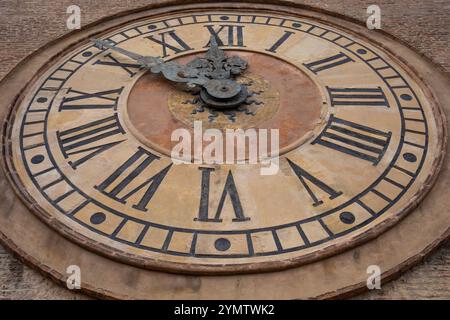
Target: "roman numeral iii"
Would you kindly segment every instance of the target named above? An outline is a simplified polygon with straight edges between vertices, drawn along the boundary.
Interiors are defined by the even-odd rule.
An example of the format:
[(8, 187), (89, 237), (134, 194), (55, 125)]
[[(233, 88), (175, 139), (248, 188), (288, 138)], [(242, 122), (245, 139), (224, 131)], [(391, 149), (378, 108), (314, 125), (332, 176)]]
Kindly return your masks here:
[[(105, 180), (95, 188), (114, 200), (123, 203), (127, 203), (130, 198), (136, 198), (132, 207), (143, 212), (147, 211), (147, 206), (159, 187), (172, 166), (172, 163), (167, 166), (160, 171), (150, 177), (145, 177), (143, 182), (141, 178), (137, 183), (138, 178), (143, 172), (154, 161), (159, 159), (159, 157), (144, 149), (139, 147), (137, 151)], [(142, 195), (141, 190), (145, 190)]]
[(338, 118), (333, 115), (332, 114), (325, 129), (311, 144), (318, 144), (363, 160), (371, 162), (374, 166), (381, 160), (389, 144), (391, 136), (391, 132), (385, 132), (346, 120)]
[(389, 104), (383, 91), (380, 87), (374, 88), (334, 88), (326, 87), (331, 101), (331, 106), (356, 106), (379, 107), (389, 107)]

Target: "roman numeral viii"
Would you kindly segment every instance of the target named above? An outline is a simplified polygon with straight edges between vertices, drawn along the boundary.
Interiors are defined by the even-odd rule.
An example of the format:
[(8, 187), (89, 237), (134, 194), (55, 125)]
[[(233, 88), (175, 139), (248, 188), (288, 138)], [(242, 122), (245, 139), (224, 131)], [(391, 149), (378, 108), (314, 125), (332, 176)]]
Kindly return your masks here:
[(75, 169), (90, 159), (124, 141), (125, 140), (118, 140), (116, 136), (121, 135), (125, 133), (120, 124), (116, 113), (112, 116), (85, 124), (71, 129), (62, 131), (57, 133), (58, 142), (65, 158), (71, 158), (70, 165)]
[(210, 222), (222, 222), (221, 215), (226, 198), (229, 196), (234, 210), (235, 216), (232, 221), (236, 222), (247, 221), (251, 218), (245, 217), (238, 193), (232, 173), (229, 170), (227, 177), (221, 197), (215, 214), (214, 218), (209, 218), (209, 204), (210, 182), (211, 171), (212, 173), (215, 168), (209, 168), (201, 167), (198, 169), (202, 171), (201, 188), (200, 203), (198, 217), (194, 219), (195, 221)]
[(349, 121), (338, 118), (333, 115), (332, 114), (324, 131), (311, 144), (319, 144), (343, 153), (371, 162), (375, 165), (381, 160), (389, 144), (391, 136), (391, 132), (385, 132), (372, 128)]
[(156, 43), (161, 45), (163, 55), (161, 56), (164, 58), (170, 55), (168, 51), (169, 50), (176, 54), (192, 50), (191, 46), (190, 48), (173, 30), (161, 33), (156, 37), (152, 35), (147, 37), (146, 38)]
[(310, 197), (313, 201), (313, 206), (318, 206), (324, 203), (319, 199), (314, 190), (320, 191), (319, 189), (324, 192), (328, 194), (330, 200), (335, 199), (343, 193), (335, 190), (319, 179), (315, 177), (294, 163), (290, 159), (286, 159), (294, 172), (297, 176)]
[(357, 106), (380, 107), (389, 107), (389, 104), (383, 91), (380, 87), (374, 88), (334, 88), (326, 87), (331, 101), (331, 106)]
[(341, 51), (340, 53), (326, 58), (305, 64), (303, 65), (306, 67), (314, 73), (317, 74), (322, 71), (337, 67), (343, 64), (355, 61), (343, 53)]
[(172, 166), (172, 163), (157, 173), (150, 177), (140, 177), (143, 172), (154, 160), (158, 160), (159, 157), (140, 147), (137, 151), (116, 170), (105, 180), (95, 188), (114, 200), (125, 204), (132, 197), (134, 201), (133, 208), (143, 211), (147, 211), (147, 206), (159, 187)]
[[(206, 25), (206, 27), (209, 32), (211, 36), (214, 36), (218, 46), (244, 47), (244, 41), (243, 30), (244, 26), (234, 25), (221, 25), (217, 27), (213, 25)], [(209, 40), (205, 47), (210, 47), (210, 42)]]
[(102, 91), (91, 93), (86, 92), (69, 88), (66, 95), (63, 99), (59, 107), (59, 111), (68, 110), (100, 109), (111, 109), (116, 110), (119, 97), (123, 89), (123, 87), (115, 89)]

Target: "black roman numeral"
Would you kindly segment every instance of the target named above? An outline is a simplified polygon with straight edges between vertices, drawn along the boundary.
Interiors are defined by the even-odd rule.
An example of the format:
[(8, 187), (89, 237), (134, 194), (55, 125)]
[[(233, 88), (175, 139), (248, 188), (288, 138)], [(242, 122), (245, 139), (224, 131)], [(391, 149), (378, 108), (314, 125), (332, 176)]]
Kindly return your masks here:
[(329, 94), (332, 106), (364, 106), (385, 107), (389, 107), (389, 104), (383, 91), (380, 87), (374, 88), (333, 88), (327, 87), (328, 94)]
[(336, 67), (343, 64), (350, 62), (354, 62), (355, 61), (343, 53), (341, 51), (340, 53), (323, 59), (305, 64), (303, 65), (306, 67), (314, 73), (316, 74), (320, 72), (321, 71)]
[(324, 131), (311, 144), (319, 144), (324, 146), (364, 160), (372, 162), (374, 166), (380, 161), (385, 152), (391, 137), (391, 132), (385, 132), (362, 125), (335, 117), (332, 114)]
[(66, 110), (96, 109), (111, 109), (116, 110), (119, 97), (124, 87), (121, 88), (97, 92), (91, 93), (84, 92), (79, 90), (75, 90), (71, 88), (67, 92), (67, 96), (63, 98), (63, 99), (59, 107), (59, 111)]
[(147, 206), (172, 166), (172, 163), (151, 177), (150, 177), (140, 184), (136, 185), (135, 180), (154, 160), (158, 160), (159, 157), (139, 147), (137, 151), (104, 181), (95, 188), (114, 200), (126, 204), (128, 199), (143, 189), (146, 188), (144, 193), (137, 203), (133, 204), (133, 208), (143, 211), (147, 211)]
[(214, 171), (214, 168), (209, 168), (201, 167), (198, 169), (202, 171), (201, 190), (200, 204), (199, 209), (198, 218), (193, 219), (196, 221), (211, 222), (222, 222), (221, 215), (224, 204), (227, 196), (229, 195), (235, 214), (235, 218), (231, 221), (238, 222), (247, 221), (251, 219), (246, 217), (245, 217), (239, 197), (239, 195), (231, 171), (229, 171), (221, 197), (217, 208), (216, 213), (214, 218), (209, 218), (209, 202), (210, 180), (210, 176), (212, 171)]
[[(206, 27), (212, 37), (213, 35), (219, 47), (220, 46), (244, 47), (244, 43), (243, 30), (244, 26), (234, 25), (221, 25), (217, 27), (213, 25), (206, 25)], [(206, 47), (210, 47), (210, 39), (205, 46)]]
[(276, 51), (291, 35), (295, 33), (290, 31), (285, 31), (283, 35), (271, 46), (271, 48), (265, 50), (274, 53), (276, 53)]
[(80, 158), (69, 160), (69, 164), (75, 169), (88, 160), (105, 151), (124, 141), (124, 140), (117, 141), (117, 139), (107, 139), (110, 137), (117, 135), (124, 134), (125, 132), (121, 126), (116, 113), (112, 116), (91, 122), (65, 131), (57, 132), (58, 142), (65, 158), (73, 158), (78, 156)]
[(123, 70), (128, 73), (130, 77), (133, 77), (140, 68), (140, 64), (126, 63), (122, 62), (114, 57), (113, 57), (111, 53), (109, 53), (104, 57), (108, 59), (108, 61), (104, 61), (100, 59), (95, 62), (94, 65), (98, 64), (99, 65), (103, 65), (115, 67), (119, 67)]
[[(190, 47), (172, 30), (158, 34), (159, 38), (155, 38), (155, 36), (151, 36), (145, 37), (152, 41), (161, 45), (162, 46), (163, 58), (169, 56), (168, 50), (170, 49), (172, 51), (176, 54), (191, 50), (193, 49)], [(171, 43), (168, 42), (172, 39)]]
[(330, 200), (335, 199), (343, 193), (335, 190), (326, 184), (303, 169), (299, 166), (294, 163), (289, 159), (287, 160), (292, 169), (299, 179), (305, 189), (313, 201), (313, 206), (320, 206), (324, 202), (318, 198), (311, 187), (305, 180), (307, 180), (318, 188), (324, 192), (328, 194)]

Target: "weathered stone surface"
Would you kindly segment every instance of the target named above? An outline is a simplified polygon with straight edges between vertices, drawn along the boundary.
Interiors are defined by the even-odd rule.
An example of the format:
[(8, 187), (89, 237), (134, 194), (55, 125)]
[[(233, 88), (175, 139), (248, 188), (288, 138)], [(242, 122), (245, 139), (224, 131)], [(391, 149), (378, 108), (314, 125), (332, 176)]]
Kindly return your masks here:
[[(17, 271), (16, 273), (12, 271), (10, 277), (6, 276), (9, 278), (14, 279), (20, 279), (19, 272)], [(20, 282), (20, 284), (26, 282), (23, 280), (17, 281), (11, 280), (11, 287), (17, 286)], [(445, 297), (445, 294), (448, 294), (448, 286), (449, 288), (448, 282), (446, 284), (444, 281), (443, 288), (447, 288), (447, 291), (444, 290), (442, 297)], [(61, 291), (58, 287), (57, 289), (59, 289), (55, 291), (54, 296), (59, 297), (60, 297), (59, 294), (58, 290)], [(393, 292), (401, 292), (401, 289), (396, 289), (395, 285), (392, 290), (393, 290)], [(62, 25), (61, 29), (64, 29), (64, 19), (62, 19), (63, 22), (59, 25)], [(19, 292), (21, 290), (14, 290), (13, 288), (11, 292), (17, 292), (15, 291)], [(443, 278), (442, 276), (439, 278), (442, 282), (442, 279), (446, 279), (448, 280), (448, 278)], [(45, 298), (45, 296), (41, 296), (37, 295), (36, 298), (40, 298), (39, 297)], [(398, 296), (393, 295), (392, 297), (401, 297), (402, 295), (401, 293), (400, 296), (396, 295)], [(361, 9), (362, 13), (362, 16), (364, 16), (364, 11), (365, 10)], [(61, 15), (64, 17), (64, 10), (62, 10), (61, 9), (62, 13)], [(373, 297), (373, 292), (371, 296), (369, 293), (369, 298)], [(14, 294), (16, 293), (14, 293), (10, 296), (14, 298)], [(387, 294), (387, 298), (389, 298), (389, 294)], [(382, 297), (386, 297), (386, 295), (382, 295)], [(65, 298), (65, 296), (61, 296), (61, 298)], [(8, 292), (7, 289), (5, 289), (5, 292)], [(65, 291), (64, 290), (65, 294), (69, 294)], [(20, 294), (17, 296), (15, 297), (20, 297)], [(134, 5), (137, 2), (133, 2)], [(108, 6), (108, 8), (111, 8), (111, 6)], [(332, 9), (328, 7), (327, 7), (327, 9)], [(30, 297), (33, 295), (29, 295), (28, 297)], [(423, 295), (424, 293), (422, 292), (421, 294)], [(8, 261), (8, 265), (9, 267), (9, 263)], [(38, 291), (40, 292), (40, 288)], [(27, 296), (23, 296), (23, 297), (27, 297)], [(441, 50), (444, 51), (445, 53), (445, 50)], [(10, 269), (12, 268), (7, 267)], [(440, 294), (438, 297), (441, 296)], [(362, 6), (363, 8), (365, 7), (363, 6)], [(17, 53), (18, 52), (14, 53), (17, 54)], [(26, 54), (27, 53), (23, 54), (26, 55)], [(424, 287), (426, 287), (425, 284)], [(50, 294), (49, 298), (51, 296)], [(416, 296), (419, 297), (421, 296)], [(60, 16), (59, 18), (61, 18)], [(393, 32), (392, 30), (391, 32)], [(15, 61), (17, 61), (16, 59)], [(19, 270), (18, 268), (17, 270)], [(24, 279), (23, 277), (22, 279)], [(7, 281), (6, 283), (8, 283)], [(9, 290), (11, 290), (10, 288)], [(432, 297), (431, 295), (430, 297)], [(123, 6), (123, 3), (122, 4)], [(445, 44), (444, 45), (445, 47)], [(448, 248), (448, 245), (447, 246)], [(429, 292), (429, 289), (428, 290)], [(398, 291), (395, 291), (396, 290)]]

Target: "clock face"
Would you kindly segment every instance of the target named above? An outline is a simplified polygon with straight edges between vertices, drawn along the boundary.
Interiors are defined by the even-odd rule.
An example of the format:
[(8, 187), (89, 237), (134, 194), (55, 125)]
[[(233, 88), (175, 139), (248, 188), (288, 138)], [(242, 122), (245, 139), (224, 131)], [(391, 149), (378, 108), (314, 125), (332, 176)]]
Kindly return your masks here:
[[(68, 49), (54, 60), (35, 78), (14, 108), (5, 126), (8, 140), (7, 151), (11, 158), (6, 167), (17, 190), (37, 215), (58, 231), (81, 245), (106, 255), (145, 267), (187, 272), (233, 272), (282, 268), (317, 259), (375, 237), (399, 220), (425, 195), (438, 170), (437, 163), (443, 148), (442, 118), (425, 86), (400, 59), (351, 31), (310, 19), (267, 11), (223, 10), (212, 9), (182, 12), (132, 21), (97, 36), (115, 48), (100, 48), (88, 40)], [(183, 65), (210, 52), (214, 43), (229, 56), (237, 56), (248, 65), (232, 80), (248, 91), (247, 98), (231, 108), (210, 107), (198, 92), (184, 90), (161, 75), (142, 68), (138, 62), (115, 49), (119, 48), (144, 56), (158, 57)], [(262, 175), (263, 162), (249, 163), (247, 153), (237, 162), (202, 162), (193, 150), (191, 163), (176, 161), (171, 153), (180, 141), (173, 141), (173, 133), (180, 129), (190, 133), (194, 145), (198, 126), (205, 130), (255, 129), (261, 132), (278, 132), (279, 153), (277, 171)], [(199, 141), (204, 151), (211, 141)]]

